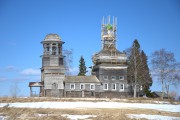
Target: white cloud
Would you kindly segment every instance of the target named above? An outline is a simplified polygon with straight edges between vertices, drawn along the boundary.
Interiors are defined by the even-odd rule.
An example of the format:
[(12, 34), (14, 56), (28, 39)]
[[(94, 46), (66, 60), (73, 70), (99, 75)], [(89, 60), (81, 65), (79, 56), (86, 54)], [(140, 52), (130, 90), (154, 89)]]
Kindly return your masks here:
[(37, 69), (30, 68), (26, 69), (20, 72), (21, 75), (32, 76), (40, 75), (40, 70), (38, 69)]
[(6, 68), (5, 66), (5, 71), (11, 72), (15, 72), (13, 71), (17, 72), (18, 70), (19, 69), (14, 66), (7, 66)]

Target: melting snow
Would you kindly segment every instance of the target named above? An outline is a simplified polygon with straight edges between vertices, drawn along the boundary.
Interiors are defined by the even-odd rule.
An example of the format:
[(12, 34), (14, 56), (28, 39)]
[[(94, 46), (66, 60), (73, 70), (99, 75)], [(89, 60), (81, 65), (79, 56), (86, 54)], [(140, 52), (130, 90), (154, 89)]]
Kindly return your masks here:
[(128, 117), (132, 119), (140, 119), (144, 118), (150, 120), (180, 120), (180, 117), (174, 117), (168, 116), (154, 115), (138, 114), (127, 114)]
[(162, 111), (175, 112), (180, 112), (180, 105), (164, 104), (155, 104), (137, 103), (130, 103), (112, 102), (28, 102), (26, 103), (0, 103), (0, 107), (3, 107), (8, 105), (8, 107), (25, 108), (48, 108), (65, 109), (84, 108), (118, 108), (118, 109), (122, 108), (126, 108), (143, 109), (153, 109)]
[(61, 116), (69, 118), (71, 120), (85, 119), (92, 117), (97, 117), (94, 115), (74, 115), (64, 114)]
[(4, 116), (0, 116), (0, 120), (7, 120), (8, 117)]

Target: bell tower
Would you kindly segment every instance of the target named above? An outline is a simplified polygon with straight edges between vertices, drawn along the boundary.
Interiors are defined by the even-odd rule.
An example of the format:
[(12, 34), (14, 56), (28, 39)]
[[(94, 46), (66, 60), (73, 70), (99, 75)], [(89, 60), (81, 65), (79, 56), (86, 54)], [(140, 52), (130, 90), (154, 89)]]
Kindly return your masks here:
[(43, 50), (42, 61), (41, 76), (41, 80), (44, 84), (44, 88), (42, 90), (43, 96), (46, 96), (59, 97), (63, 96), (63, 91), (64, 87), (63, 82), (65, 78), (65, 70), (63, 62), (62, 47), (62, 46), (64, 43), (61, 39), (59, 35), (55, 34), (48, 34), (45, 38), (41, 43), (43, 44)]

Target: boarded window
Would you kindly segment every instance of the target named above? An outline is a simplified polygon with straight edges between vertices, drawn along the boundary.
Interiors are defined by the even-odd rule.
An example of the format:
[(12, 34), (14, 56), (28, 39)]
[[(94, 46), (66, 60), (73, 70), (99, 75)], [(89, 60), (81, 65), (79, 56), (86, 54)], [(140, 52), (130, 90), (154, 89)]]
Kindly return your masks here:
[(108, 76), (103, 76), (104, 81), (105, 80), (108, 80)]

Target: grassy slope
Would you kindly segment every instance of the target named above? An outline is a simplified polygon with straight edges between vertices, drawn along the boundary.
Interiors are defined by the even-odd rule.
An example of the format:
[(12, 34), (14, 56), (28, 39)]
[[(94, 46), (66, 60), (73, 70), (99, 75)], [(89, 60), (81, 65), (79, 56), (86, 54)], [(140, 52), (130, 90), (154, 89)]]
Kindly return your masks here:
[[(138, 109), (112, 109), (65, 109), (36, 109), (18, 108), (12, 108), (4, 107), (0, 109), (1, 116), (9, 116), (9, 119), (12, 120), (42, 120), (40, 119), (47, 120), (67, 120), (67, 118), (60, 116), (63, 114), (82, 115), (96, 115), (97, 117), (90, 119), (97, 120), (129, 120), (129, 118), (127, 118), (126, 114), (143, 114), (160, 115), (169, 116), (180, 117), (180, 113), (176, 113), (159, 111), (154, 110)], [(0, 98), (0, 103), (4, 103), (21, 102), (34, 102), (53, 101), (91, 101), (95, 102), (106, 101), (116, 102), (141, 103), (152, 103), (156, 101), (163, 102), (157, 99), (145, 99), (141, 98), (133, 99), (106, 99), (86, 98), (63, 98), (59, 99), (55, 98)], [(39, 116), (36, 114), (42, 114), (46, 116), (42, 117), (44, 116)], [(169, 101), (164, 101), (167, 102)]]

